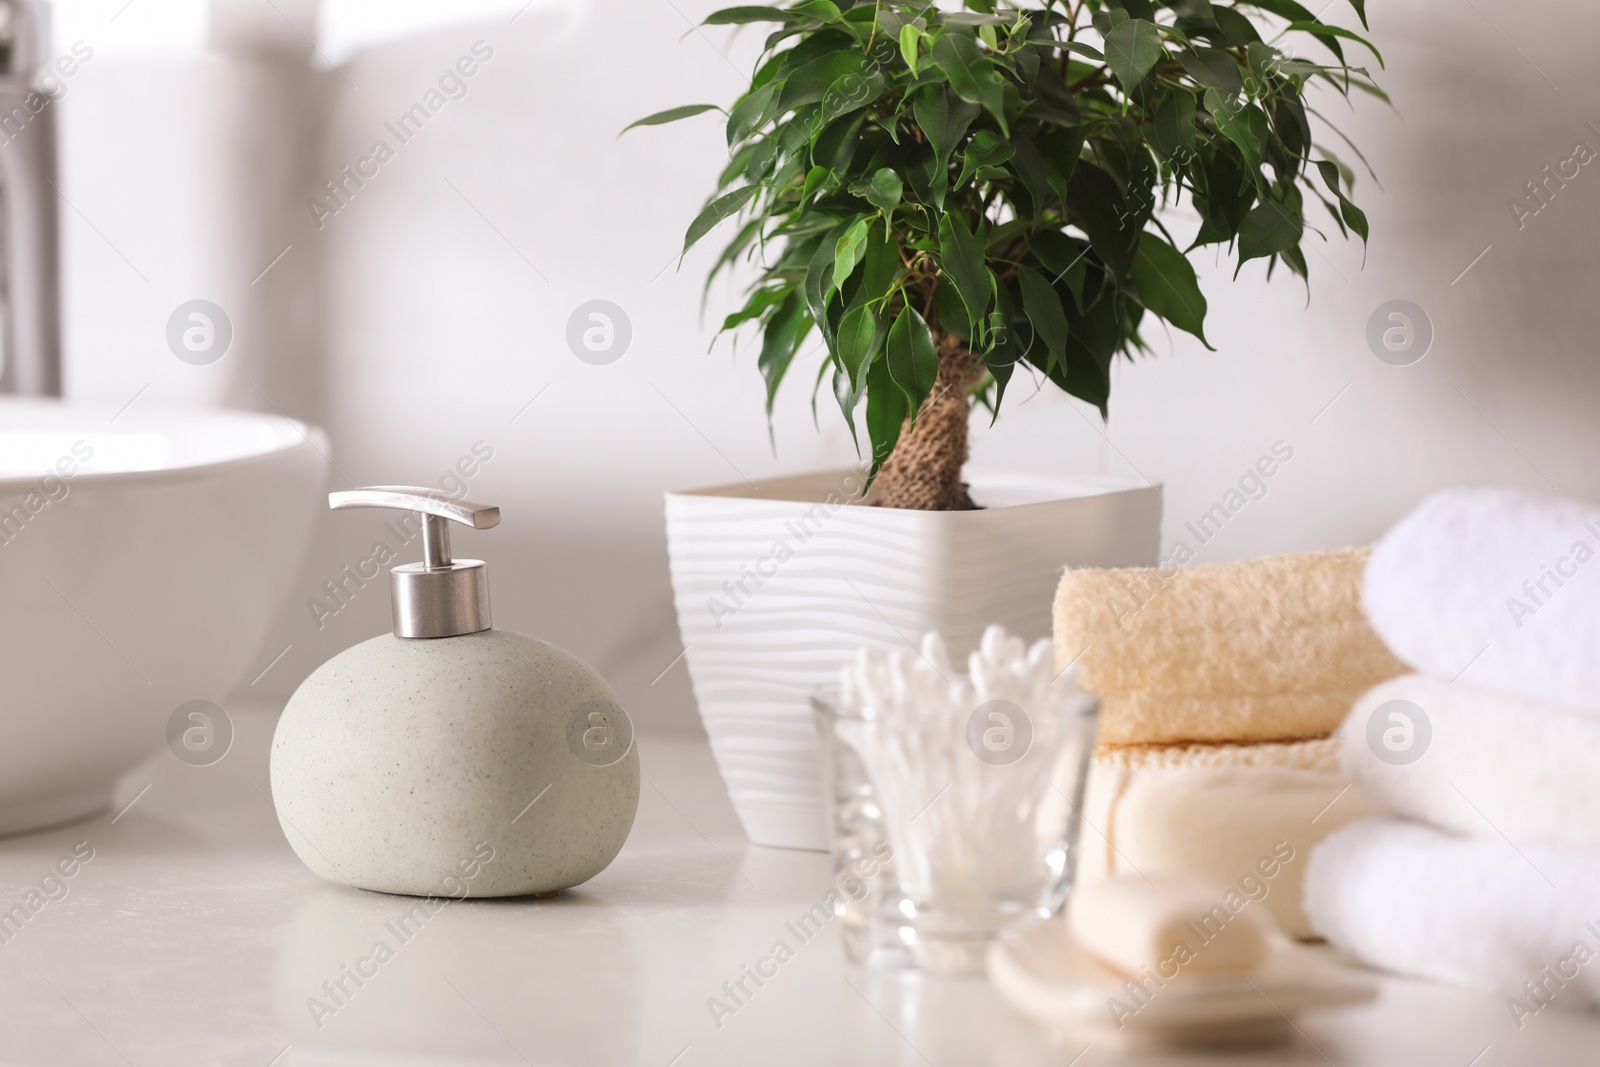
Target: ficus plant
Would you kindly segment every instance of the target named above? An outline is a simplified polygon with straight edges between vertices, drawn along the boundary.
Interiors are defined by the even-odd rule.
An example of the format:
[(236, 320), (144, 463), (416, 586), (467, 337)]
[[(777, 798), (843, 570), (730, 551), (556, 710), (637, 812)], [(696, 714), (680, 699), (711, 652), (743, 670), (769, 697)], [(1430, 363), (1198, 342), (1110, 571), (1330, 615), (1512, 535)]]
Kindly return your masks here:
[[(1379, 52), (1354, 31), (1323, 21), (1294, 0), (1050, 0), (1039, 6), (967, 0), (963, 10), (889, 0), (808, 0), (788, 6), (740, 6), (714, 12), (705, 25), (772, 24), (747, 92), (725, 114), (730, 158), (713, 197), (687, 230), (684, 252), (729, 218), (734, 232), (706, 279), (747, 260), (756, 273), (744, 307), (725, 318), (722, 332), (758, 325), (768, 408), (814, 328), (827, 348), (812, 396), (826, 383), (855, 435), (862, 408), (879, 504), (924, 509), (972, 508), (962, 477), (971, 405), (997, 413), (1019, 368), (1107, 412), (1112, 358), (1148, 350), (1141, 332), (1151, 315), (1205, 343), (1206, 301), (1188, 257), (1209, 245), (1227, 245), (1240, 266), (1259, 258), (1306, 278), (1307, 201), (1320, 200), (1333, 227), (1367, 240), (1368, 221), (1349, 196), (1355, 174), (1313, 134), (1313, 123), (1330, 126), (1306, 94), (1315, 82), (1347, 98), (1355, 89), (1386, 99), (1365, 68), (1347, 63), (1347, 47)], [(1200, 223), (1186, 241), (1167, 229), (1160, 211), (1187, 196)], [(663, 111), (632, 125), (655, 125), (723, 109), (703, 103)], [(1314, 47), (1324, 62), (1297, 55), (1294, 43)], [(1364, 0), (1348, 0), (1365, 29)]]

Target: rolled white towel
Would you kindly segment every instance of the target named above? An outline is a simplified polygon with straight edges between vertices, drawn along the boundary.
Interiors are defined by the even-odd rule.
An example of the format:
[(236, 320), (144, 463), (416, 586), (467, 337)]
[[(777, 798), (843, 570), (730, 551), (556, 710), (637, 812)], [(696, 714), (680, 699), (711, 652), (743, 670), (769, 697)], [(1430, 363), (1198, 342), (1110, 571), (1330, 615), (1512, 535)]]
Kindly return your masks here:
[(1334, 944), (1373, 966), (1408, 975), (1487, 989), (1506, 996), (1505, 1008), (1520, 1027), (1546, 1007), (1575, 1008), (1600, 1005), (1600, 856), (1531, 846), (1519, 850), (1500, 840), (1459, 838), (1418, 824), (1389, 819), (1368, 819), (1349, 824), (1314, 849), (1306, 874), (1304, 904), (1314, 928)]
[(1600, 507), (1508, 489), (1447, 490), (1431, 497), (1397, 524), (1374, 549), (1364, 572), (1362, 606), (1373, 627), (1398, 658), (1423, 673), (1589, 713), (1600, 714)]
[(1339, 731), (1342, 771), (1363, 788), (1368, 798), (1394, 813), (1468, 836), (1506, 838), (1518, 845), (1535, 844), (1600, 851), (1600, 719), (1425, 676), (1407, 675), (1378, 685), (1358, 700)]

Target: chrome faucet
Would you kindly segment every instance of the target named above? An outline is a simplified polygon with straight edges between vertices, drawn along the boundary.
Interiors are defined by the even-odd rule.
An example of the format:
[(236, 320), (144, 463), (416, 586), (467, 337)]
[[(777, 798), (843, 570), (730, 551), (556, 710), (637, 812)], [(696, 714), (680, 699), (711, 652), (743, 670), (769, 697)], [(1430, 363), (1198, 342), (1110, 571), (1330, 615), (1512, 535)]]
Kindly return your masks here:
[(61, 393), (59, 242), (55, 102), (38, 87), (39, 76), (51, 66), (50, 8), (46, 0), (0, 0), (0, 234), (3, 304), (3, 367), (0, 371), (0, 393), (58, 397)]

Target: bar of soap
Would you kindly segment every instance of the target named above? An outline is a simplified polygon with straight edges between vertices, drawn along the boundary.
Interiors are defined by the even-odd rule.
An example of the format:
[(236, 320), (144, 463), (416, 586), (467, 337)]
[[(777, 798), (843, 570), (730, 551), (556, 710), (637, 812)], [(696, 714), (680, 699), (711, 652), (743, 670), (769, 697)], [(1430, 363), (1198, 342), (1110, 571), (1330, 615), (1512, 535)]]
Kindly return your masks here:
[(1245, 974), (1260, 966), (1268, 952), (1266, 921), (1257, 906), (1230, 889), (1201, 878), (1174, 875), (1131, 875), (1111, 878), (1078, 887), (1073, 891), (1067, 913), (1068, 930), (1079, 946), (1105, 964), (1127, 975), (1137, 975), (1147, 970), (1165, 980), (1201, 975), (1214, 976)]

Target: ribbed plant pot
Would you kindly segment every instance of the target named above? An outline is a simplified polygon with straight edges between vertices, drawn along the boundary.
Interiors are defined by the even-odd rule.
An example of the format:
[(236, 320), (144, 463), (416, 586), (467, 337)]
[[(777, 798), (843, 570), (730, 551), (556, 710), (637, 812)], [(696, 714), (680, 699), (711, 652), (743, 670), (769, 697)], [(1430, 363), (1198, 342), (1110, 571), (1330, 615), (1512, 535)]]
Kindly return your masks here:
[(757, 488), (744, 484), (665, 494), (671, 580), (687, 666), (713, 753), (746, 833), (758, 845), (828, 850), (818, 748), (809, 699), (860, 646), (901, 647), (936, 629), (963, 660), (990, 623), (1031, 640), (1049, 636), (1051, 601), (1063, 566), (1149, 566), (1159, 557), (1161, 488), (1096, 475), (1065, 478), (966, 472), (978, 511), (928, 512), (877, 507), (858, 501), (863, 475), (855, 469), (772, 480)]

